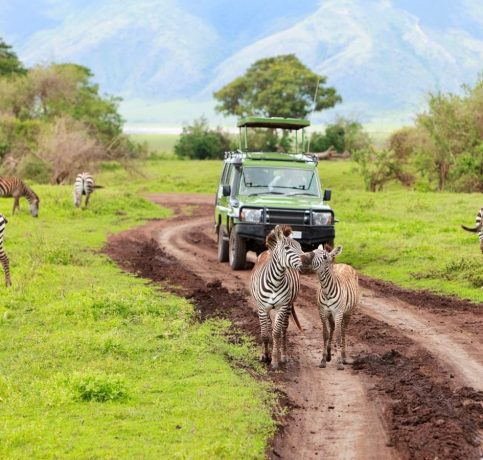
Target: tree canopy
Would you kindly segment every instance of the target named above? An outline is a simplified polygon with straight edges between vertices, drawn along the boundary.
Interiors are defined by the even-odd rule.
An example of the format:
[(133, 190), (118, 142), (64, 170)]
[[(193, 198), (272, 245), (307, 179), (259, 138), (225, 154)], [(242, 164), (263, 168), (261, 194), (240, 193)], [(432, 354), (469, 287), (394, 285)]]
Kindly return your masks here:
[(15, 53), (11, 50), (11, 46), (5, 43), (3, 39), (0, 38), (0, 76), (5, 76), (15, 74), (25, 74), (26, 70), (20, 61)]
[[(334, 87), (326, 86), (326, 77), (315, 73), (307, 67), (293, 54), (288, 54), (262, 59), (255, 62), (244, 74), (214, 93), (214, 97), (219, 103), (216, 107), (217, 111), (226, 115), (244, 116), (255, 115), (273, 117), (293, 117), (302, 118), (308, 115), (312, 109), (319, 111), (334, 106), (342, 100)], [(317, 96), (314, 108), (314, 97), (318, 85)]]

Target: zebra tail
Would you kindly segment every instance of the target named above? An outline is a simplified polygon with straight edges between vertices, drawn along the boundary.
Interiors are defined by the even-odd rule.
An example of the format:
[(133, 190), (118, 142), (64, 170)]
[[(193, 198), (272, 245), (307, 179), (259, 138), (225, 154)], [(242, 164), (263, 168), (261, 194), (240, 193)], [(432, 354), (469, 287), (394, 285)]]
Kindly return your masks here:
[(93, 185), (93, 188), (96, 189), (104, 188), (104, 186), (100, 185)]
[(295, 311), (294, 305), (292, 303), (292, 307), (291, 310), (294, 321), (296, 324), (298, 328), (302, 333), (303, 329), (302, 329)]
[(462, 228), (467, 231), (476, 233), (478, 231), (478, 227), (470, 228), (464, 225), (461, 225)]

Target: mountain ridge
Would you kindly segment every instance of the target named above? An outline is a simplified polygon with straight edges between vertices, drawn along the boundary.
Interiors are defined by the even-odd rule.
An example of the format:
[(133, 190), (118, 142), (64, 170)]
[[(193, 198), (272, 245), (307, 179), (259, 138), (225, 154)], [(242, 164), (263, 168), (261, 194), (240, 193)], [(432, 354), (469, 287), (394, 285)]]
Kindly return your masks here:
[[(195, 9), (189, 0), (118, 0), (86, 1), (34, 0), (29, 13), (32, 18), (31, 33), (14, 33), (28, 30), (28, 24), (16, 25), (10, 20), (20, 13), (9, 4), (1, 4), (0, 35), (12, 44), (21, 59), (28, 65), (52, 62), (77, 62), (91, 68), (103, 92), (123, 96), (122, 112), (128, 121), (180, 124), (204, 113), (212, 120), (221, 120), (213, 112), (212, 92), (244, 72), (258, 58), (294, 52), (310, 68), (328, 77), (328, 84), (336, 87), (345, 101), (336, 108), (314, 117), (314, 122), (322, 122), (337, 113), (370, 122), (387, 119), (394, 123), (404, 123), (416, 111), (424, 107), (426, 94), (431, 91), (458, 91), (463, 83), (472, 84), (481, 70), (483, 59), (483, 33), (478, 32), (483, 24), (483, 6), (475, 0), (440, 1), (439, 25), (437, 9), (428, 2), (412, 0), (302, 0), (298, 9), (288, 0), (265, 3), (257, 9), (257, 0), (249, 0), (244, 4), (215, 0), (200, 0)], [(179, 101), (179, 110), (172, 111), (174, 101)]]

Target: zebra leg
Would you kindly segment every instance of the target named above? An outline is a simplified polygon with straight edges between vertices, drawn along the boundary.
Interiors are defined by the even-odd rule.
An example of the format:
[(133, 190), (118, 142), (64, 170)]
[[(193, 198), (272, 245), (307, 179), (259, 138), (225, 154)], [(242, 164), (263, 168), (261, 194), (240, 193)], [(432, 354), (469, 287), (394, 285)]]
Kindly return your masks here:
[[(287, 348), (287, 332), (289, 320), (290, 313), (292, 307), (290, 306), (281, 311), (281, 323), (282, 327), (281, 332), (281, 356), (280, 363), (288, 363)], [(283, 312), (283, 317), (282, 315)]]
[(333, 338), (335, 326), (333, 316), (329, 313), (328, 321), (329, 325), (329, 335), (327, 351), (327, 362), (331, 362), (331, 346)]
[(270, 354), (269, 343), (270, 339), (271, 325), (270, 314), (266, 312), (262, 309), (258, 309), (258, 313), (261, 330), (262, 348), (262, 352), (260, 357), (260, 361), (268, 363), (270, 362)]
[(11, 282), (9, 266), (9, 260), (6, 254), (3, 250), (0, 249), (0, 261), (3, 267), (5, 278), (6, 285), (7, 287), (11, 286)]
[(279, 366), (280, 354), (282, 338), (283, 320), (283, 316), (284, 310), (281, 310), (276, 313), (272, 334), (273, 341), (272, 354), (272, 358), (271, 365), (273, 369), (277, 369)]
[(12, 211), (12, 215), (14, 214), (16, 209), (19, 209), (19, 199), (21, 199), (17, 196), (14, 196), (14, 202)]
[(329, 341), (329, 322), (327, 317), (322, 317), (323, 335), (323, 356), (321, 361), (319, 365), (319, 367), (324, 368), (326, 367), (327, 357), (327, 353)]
[(86, 193), (85, 204), (85, 208), (87, 208), (90, 196), (90, 193)]
[(335, 340), (337, 347), (337, 370), (344, 370), (342, 355), (342, 327), (343, 319), (342, 314), (338, 314), (334, 320), (335, 326), (335, 331), (334, 329), (335, 336)]
[(347, 315), (342, 318), (341, 336), (341, 347), (342, 345), (341, 352), (342, 362), (343, 364), (347, 364), (346, 355), (346, 336), (345, 338), (346, 331), (350, 321), (350, 317), (351, 316)]

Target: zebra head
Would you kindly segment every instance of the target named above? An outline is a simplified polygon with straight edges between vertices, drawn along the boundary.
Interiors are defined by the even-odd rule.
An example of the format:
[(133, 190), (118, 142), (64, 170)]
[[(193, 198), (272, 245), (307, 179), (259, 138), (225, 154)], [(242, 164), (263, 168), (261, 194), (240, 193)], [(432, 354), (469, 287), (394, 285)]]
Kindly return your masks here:
[(33, 199), (30, 204), (29, 209), (30, 212), (33, 217), (38, 217), (39, 209), (39, 207), (40, 201), (38, 197), (34, 199)]
[(300, 269), (302, 265), (301, 256), (303, 252), (299, 243), (291, 237), (292, 231), (291, 227), (287, 225), (277, 225), (269, 234), (266, 239), (266, 244), (270, 251), (273, 259), (283, 268), (289, 268)]
[(319, 247), (313, 251), (306, 253), (302, 254), (302, 261), (304, 266), (308, 267), (317, 272), (320, 272), (331, 265), (336, 257), (342, 252), (342, 246), (338, 246), (334, 249), (330, 251), (324, 249), (323, 245), (319, 245)]

